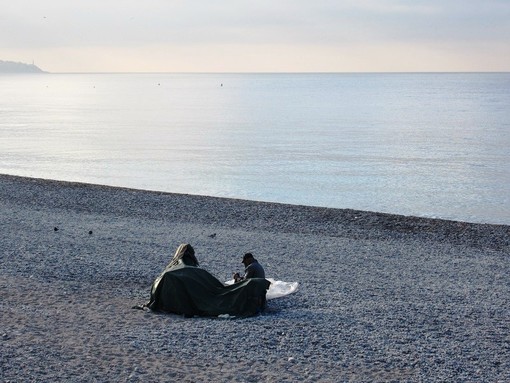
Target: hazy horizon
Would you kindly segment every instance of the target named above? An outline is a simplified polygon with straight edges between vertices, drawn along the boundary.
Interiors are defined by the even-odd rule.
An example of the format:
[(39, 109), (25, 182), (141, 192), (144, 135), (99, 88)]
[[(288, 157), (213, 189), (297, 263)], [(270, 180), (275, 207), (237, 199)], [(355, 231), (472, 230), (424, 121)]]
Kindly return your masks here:
[(0, 57), (4, 60), (32, 63), (51, 73), (260, 73), (455, 72), (510, 72), (510, 3), (502, 0), (431, 0), (427, 1), (371, 0), (283, 0), (276, 2), (265, 0), (256, 3), (234, 0), (180, 2), (176, 1), (149, 0), (143, 3), (134, 0), (90, 1), (84, 2), (20, 0), (3, 5), (0, 25), (6, 33), (0, 35)]
[(339, 71), (335, 72), (317, 72), (311, 71), (307, 72), (301, 71), (289, 71), (285, 72), (269, 71), (265, 72), (259, 71), (253, 71), (249, 72), (243, 71), (236, 72), (232, 71), (227, 72), (213, 71), (198, 71), (194, 72), (190, 71), (186, 72), (182, 71), (181, 72), (175, 71), (124, 71), (97, 71), (93, 72), (89, 71), (52, 72), (45, 71), (45, 74), (53, 74), (57, 75), (62, 74), (121, 74), (172, 74), (226, 74), (224, 75), (233, 74), (279, 74), (283, 75), (287, 74), (291, 75), (292, 74), (422, 74), (442, 74), (471, 73), (475, 74), (492, 73), (496, 74), (501, 73), (510, 73), (510, 71), (406, 71), (408, 72), (388, 71), (384, 72), (382, 71), (350, 72), (346, 71), (342, 72)]

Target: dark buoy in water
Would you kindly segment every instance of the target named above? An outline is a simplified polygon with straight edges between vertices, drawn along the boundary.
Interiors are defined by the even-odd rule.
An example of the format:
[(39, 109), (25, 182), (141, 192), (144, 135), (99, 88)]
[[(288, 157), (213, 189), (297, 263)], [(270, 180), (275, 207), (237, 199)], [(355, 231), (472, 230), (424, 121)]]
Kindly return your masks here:
[(54, 230), (55, 232), (59, 230), (58, 227), (54, 227)]
[(90, 235), (94, 234), (93, 233), (93, 231), (91, 230), (87, 233)]

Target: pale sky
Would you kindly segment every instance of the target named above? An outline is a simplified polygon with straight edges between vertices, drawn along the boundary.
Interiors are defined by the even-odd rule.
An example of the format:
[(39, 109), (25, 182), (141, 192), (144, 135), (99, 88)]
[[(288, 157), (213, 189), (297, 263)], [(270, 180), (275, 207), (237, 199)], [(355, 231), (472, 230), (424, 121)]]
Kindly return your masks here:
[(48, 72), (383, 72), (450, 71), (510, 71), (510, 0), (262, 0), (0, 0), (0, 60), (34, 63)]

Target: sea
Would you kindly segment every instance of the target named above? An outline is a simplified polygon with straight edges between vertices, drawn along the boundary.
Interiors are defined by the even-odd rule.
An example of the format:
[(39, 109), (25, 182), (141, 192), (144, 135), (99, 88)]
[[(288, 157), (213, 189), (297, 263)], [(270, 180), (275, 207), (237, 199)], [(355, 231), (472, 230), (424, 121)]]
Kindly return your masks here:
[(361, 210), (480, 223), (510, 224), (510, 73), (309, 73), (207, 74), (157, 73), (145, 74), (0, 74), (0, 173), (22, 176), (100, 184), (150, 190), (336, 208)]

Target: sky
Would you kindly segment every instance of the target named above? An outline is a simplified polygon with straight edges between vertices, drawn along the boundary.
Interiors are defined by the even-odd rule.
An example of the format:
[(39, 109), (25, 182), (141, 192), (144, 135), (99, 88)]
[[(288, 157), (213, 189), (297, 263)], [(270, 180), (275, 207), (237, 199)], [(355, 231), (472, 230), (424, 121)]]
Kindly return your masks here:
[(34, 63), (45, 71), (58, 72), (433, 72), (510, 71), (510, 0), (261, 0), (0, 0), (0, 60)]

